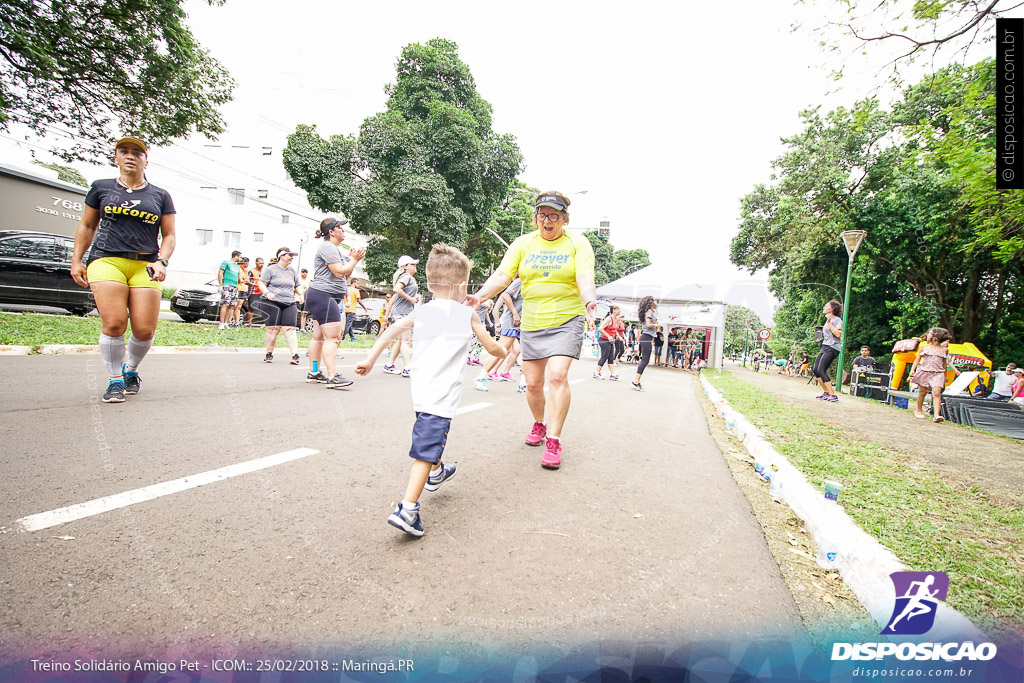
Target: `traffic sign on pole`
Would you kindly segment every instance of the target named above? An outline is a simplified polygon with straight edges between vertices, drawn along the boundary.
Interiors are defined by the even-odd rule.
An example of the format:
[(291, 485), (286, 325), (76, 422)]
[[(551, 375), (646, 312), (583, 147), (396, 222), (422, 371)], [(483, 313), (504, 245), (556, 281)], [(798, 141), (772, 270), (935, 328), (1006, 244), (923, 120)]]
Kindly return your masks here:
[(770, 337), (770, 330), (766, 328), (762, 328), (758, 333), (758, 337), (762, 340), (767, 341)]

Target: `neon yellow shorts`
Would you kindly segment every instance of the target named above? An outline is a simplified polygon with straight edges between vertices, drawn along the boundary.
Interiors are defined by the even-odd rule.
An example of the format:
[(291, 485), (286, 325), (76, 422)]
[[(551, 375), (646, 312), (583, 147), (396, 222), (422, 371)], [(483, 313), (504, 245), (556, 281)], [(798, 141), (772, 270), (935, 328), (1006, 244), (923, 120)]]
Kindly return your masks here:
[(117, 257), (104, 257), (91, 262), (87, 268), (87, 277), (89, 282), (117, 282), (126, 284), (131, 288), (148, 287), (162, 290), (162, 283), (151, 279), (146, 270), (148, 262)]

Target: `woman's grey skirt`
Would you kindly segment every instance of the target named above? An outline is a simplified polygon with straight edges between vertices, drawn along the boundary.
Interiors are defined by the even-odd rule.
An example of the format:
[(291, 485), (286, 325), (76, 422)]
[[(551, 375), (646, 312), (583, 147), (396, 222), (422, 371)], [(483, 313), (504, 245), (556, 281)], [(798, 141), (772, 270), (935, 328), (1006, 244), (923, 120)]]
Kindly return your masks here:
[(584, 336), (584, 316), (580, 315), (573, 318), (560, 326), (541, 330), (531, 331), (522, 330), (520, 338), (522, 353), (522, 360), (527, 361), (544, 359), (556, 356), (568, 356), (579, 360)]

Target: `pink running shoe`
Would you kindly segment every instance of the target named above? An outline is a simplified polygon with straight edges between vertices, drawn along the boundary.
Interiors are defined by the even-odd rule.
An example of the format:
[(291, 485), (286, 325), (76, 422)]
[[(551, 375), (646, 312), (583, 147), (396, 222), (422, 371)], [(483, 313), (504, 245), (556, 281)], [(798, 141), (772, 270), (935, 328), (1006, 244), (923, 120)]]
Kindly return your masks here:
[(531, 432), (526, 438), (525, 443), (531, 446), (539, 446), (546, 436), (546, 426), (542, 423), (536, 421), (533, 425)]
[(546, 443), (546, 449), (541, 461), (542, 467), (549, 469), (558, 469), (561, 462), (561, 445), (559, 439), (549, 438)]
[(510, 382), (514, 382), (516, 380), (509, 374), (511, 373), (504, 373), (500, 375), (500, 377), (502, 381)]
[(493, 381), (500, 381), (500, 377), (496, 371), (487, 374), (487, 378)]

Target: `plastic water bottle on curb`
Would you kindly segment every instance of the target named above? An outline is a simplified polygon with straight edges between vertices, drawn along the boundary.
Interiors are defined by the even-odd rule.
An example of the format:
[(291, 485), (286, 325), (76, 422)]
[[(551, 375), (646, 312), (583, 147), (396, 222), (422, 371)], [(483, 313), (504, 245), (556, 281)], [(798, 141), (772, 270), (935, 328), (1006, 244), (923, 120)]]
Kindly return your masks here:
[(769, 476), (765, 470), (769, 470), (771, 457), (770, 455), (766, 456), (765, 454), (767, 449), (762, 446), (757, 449), (754, 466), (755, 472), (763, 481), (769, 481)]
[(770, 467), (770, 484), (769, 493), (773, 501), (780, 502), (783, 488), (783, 482), (777, 465), (773, 464)]

